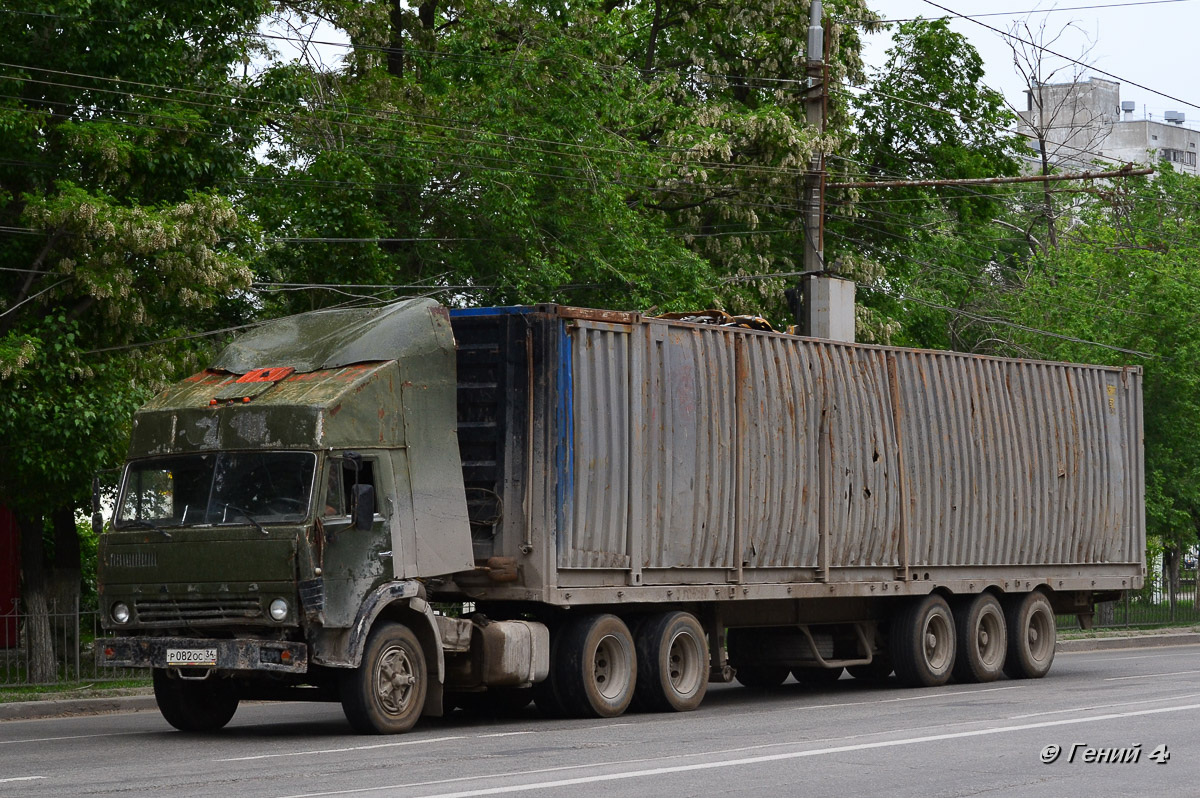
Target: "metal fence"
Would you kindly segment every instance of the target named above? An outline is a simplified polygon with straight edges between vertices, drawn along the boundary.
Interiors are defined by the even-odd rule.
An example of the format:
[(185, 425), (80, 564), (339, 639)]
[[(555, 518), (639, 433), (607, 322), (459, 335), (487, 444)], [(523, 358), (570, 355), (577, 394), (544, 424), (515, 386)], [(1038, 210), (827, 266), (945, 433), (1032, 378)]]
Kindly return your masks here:
[(54, 601), (50, 602), (49, 623), (51, 642), (56, 666), (54, 680), (31, 680), (28, 664), (28, 614), (23, 611), (19, 600), (14, 600), (11, 607), (0, 613), (0, 688), (7, 686), (92, 682), (147, 678), (150, 672), (140, 669), (120, 669), (96, 666), (94, 652), (98, 641), (102, 641), (106, 634), (101, 628), (98, 613), (93, 610), (83, 610), (77, 599), (68, 607), (64, 608)]
[[(1096, 628), (1112, 628), (1200, 624), (1200, 605), (1197, 601), (1197, 582), (1195, 570), (1182, 570), (1177, 587), (1173, 591), (1163, 578), (1161, 572), (1152, 571), (1147, 577), (1146, 586), (1140, 591), (1128, 592), (1118, 601), (1102, 603), (1096, 606), (1095, 624)], [(1059, 629), (1078, 628), (1078, 621), (1075, 615), (1059, 616)]]

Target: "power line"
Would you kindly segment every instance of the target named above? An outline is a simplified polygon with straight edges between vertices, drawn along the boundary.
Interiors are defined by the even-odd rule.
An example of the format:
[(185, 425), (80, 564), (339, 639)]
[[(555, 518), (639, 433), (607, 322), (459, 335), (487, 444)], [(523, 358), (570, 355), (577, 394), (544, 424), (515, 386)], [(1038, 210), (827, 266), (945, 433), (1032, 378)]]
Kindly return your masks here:
[[(1080, 6), (1043, 8), (1018, 11), (989, 12), (976, 14), (962, 15), (963, 18), (972, 19), (1001, 16), (1024, 16), (1036, 14), (1047, 14), (1059, 12), (1085, 10), (1098, 10), (1189, 2), (1193, 0), (1139, 0), (1135, 2), (1127, 2), (1108, 4), (1099, 4)], [(887, 24), (913, 21), (918, 18), (906, 18), (867, 20), (872, 24)], [(842, 19), (842, 24), (863, 24), (862, 20)]]
[(965, 19), (1001, 35), (1097, 73), (1114, 79), (1120, 82), (1133, 86), (1193, 108), (1200, 109), (1200, 105), (1187, 101), (1169, 94), (1157, 91), (1143, 84), (1123, 78), (1115, 74), (1078, 60), (1061, 54), (1034, 42), (1024, 39), (1009, 32), (1001, 30), (971, 17), (960, 14), (937, 3), (932, 0), (921, 0), (924, 2), (954, 17)]

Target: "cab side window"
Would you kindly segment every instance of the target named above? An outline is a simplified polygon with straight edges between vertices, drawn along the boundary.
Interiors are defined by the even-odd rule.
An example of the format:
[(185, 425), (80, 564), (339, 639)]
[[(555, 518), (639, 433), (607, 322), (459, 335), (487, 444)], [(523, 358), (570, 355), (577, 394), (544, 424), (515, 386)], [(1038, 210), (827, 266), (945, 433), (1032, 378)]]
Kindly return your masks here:
[[(373, 462), (365, 459), (361, 461), (361, 466), (356, 472), (352, 463), (339, 458), (329, 460), (326, 471), (326, 497), (323, 518), (338, 518), (347, 517), (352, 514), (357, 496), (362, 493), (361, 486), (374, 486)], [(356, 491), (356, 483), (361, 489)]]
[(348, 513), (342, 476), (343, 472), (343, 464), (336, 460), (331, 460), (328, 464), (326, 470), (326, 488), (325, 505), (323, 517), (328, 518), (345, 517)]

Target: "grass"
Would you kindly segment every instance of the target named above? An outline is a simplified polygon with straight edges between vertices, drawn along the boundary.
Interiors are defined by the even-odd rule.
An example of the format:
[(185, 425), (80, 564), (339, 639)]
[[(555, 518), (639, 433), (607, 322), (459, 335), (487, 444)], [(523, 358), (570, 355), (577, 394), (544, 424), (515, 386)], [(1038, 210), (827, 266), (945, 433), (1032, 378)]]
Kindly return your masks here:
[(145, 678), (117, 680), (86, 680), (75, 682), (65, 682), (49, 685), (0, 685), (0, 703), (61, 699), (72, 699), (96, 697), (129, 695), (139, 693), (152, 686), (148, 671)]

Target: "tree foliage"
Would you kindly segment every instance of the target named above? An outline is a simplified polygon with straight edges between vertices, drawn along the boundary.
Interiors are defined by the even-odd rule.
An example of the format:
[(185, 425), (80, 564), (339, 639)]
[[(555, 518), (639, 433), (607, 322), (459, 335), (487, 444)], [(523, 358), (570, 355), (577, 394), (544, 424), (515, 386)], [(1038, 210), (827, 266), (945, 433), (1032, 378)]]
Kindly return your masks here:
[(1007, 317), (1024, 320), (1029, 326), (1078, 339), (1074, 341), (1014, 331), (1010, 333), (1019, 346), (1049, 359), (1141, 365), (1144, 369), (1144, 409), (1148, 531), (1177, 552), (1195, 543), (1200, 519), (1200, 486), (1193, 476), (1200, 471), (1200, 326), (1195, 308), (1200, 307), (1200, 282), (1194, 266), (1200, 256), (1200, 179), (1167, 169), (1151, 178), (1129, 178), (1106, 188), (1092, 201), (1079, 207), (1079, 223), (1059, 238), (1059, 246), (1040, 255), (1017, 292), (1009, 293), (998, 307)]
[[(969, 350), (988, 346), (962, 313), (979, 308), (981, 298), (995, 289), (1024, 258), (1026, 247), (999, 223), (1009, 212), (1005, 200), (1012, 195), (1001, 187), (974, 186), (861, 188), (857, 196), (844, 197), (830, 230), (840, 249), (864, 251), (876, 260), (886, 276), (861, 295), (865, 305), (881, 314), (886, 332), (898, 343)], [(881, 73), (854, 102), (856, 139), (852, 162), (859, 177), (876, 181), (983, 178), (1017, 175), (1022, 144), (1009, 130), (1016, 118), (1005, 107), (1002, 95), (985, 85), (982, 58), (962, 35), (950, 30), (947, 20), (915, 20), (899, 24)]]

